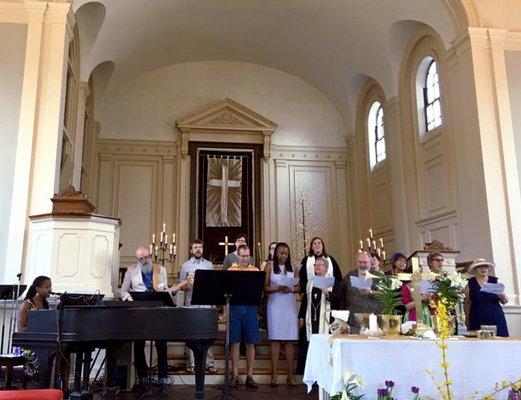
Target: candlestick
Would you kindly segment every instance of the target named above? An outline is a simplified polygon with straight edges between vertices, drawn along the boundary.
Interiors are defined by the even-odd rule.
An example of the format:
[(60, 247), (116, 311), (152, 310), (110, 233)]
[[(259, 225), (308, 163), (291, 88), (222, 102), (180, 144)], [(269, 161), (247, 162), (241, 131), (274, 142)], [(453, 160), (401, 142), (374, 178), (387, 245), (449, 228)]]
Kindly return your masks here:
[(370, 251), (371, 248), (371, 243), (370, 238), (368, 238), (366, 239), (367, 243), (367, 246)]
[(413, 257), (411, 260), (412, 264), (412, 269), (413, 273), (416, 272), (421, 272), (419, 268), (419, 261), (417, 257)]
[(385, 263), (386, 257), (386, 253), (384, 249), (382, 252), (382, 258)]
[(383, 238), (380, 238), (380, 247), (383, 248), (384, 246), (383, 242)]
[(370, 227), (369, 232), (369, 236), (372, 240), (373, 236), (373, 231)]
[(381, 250), (379, 247), (377, 250), (377, 254), (380, 258), (381, 256)]
[(150, 243), (149, 250), (150, 255), (154, 254), (153, 253), (153, 245), (151, 244)]
[(372, 332), (376, 332), (378, 328), (377, 317), (374, 313), (371, 313), (369, 316), (369, 330)]
[(172, 235), (172, 243), (175, 244), (176, 242), (176, 235), (174, 232)]
[(173, 249), (173, 255), (176, 256), (176, 247), (174, 244)]
[(168, 245), (168, 236), (169, 235), (165, 234), (165, 244)]
[(374, 240), (373, 239), (372, 244), (373, 249), (377, 248), (376, 247), (376, 241)]
[(155, 256), (159, 255), (158, 254), (158, 247), (156, 244), (155, 249)]
[(163, 222), (162, 227), (162, 232), (166, 232), (166, 223)]
[(169, 255), (172, 255), (173, 253), (173, 244), (170, 244), (169, 253)]
[(156, 245), (155, 244), (155, 240), (156, 236), (154, 233), (152, 236), (152, 244)]
[(360, 250), (363, 251), (363, 240), (361, 240), (359, 241), (360, 245)]
[(160, 242), (162, 245), (164, 237), (164, 233), (162, 231), (160, 234)]

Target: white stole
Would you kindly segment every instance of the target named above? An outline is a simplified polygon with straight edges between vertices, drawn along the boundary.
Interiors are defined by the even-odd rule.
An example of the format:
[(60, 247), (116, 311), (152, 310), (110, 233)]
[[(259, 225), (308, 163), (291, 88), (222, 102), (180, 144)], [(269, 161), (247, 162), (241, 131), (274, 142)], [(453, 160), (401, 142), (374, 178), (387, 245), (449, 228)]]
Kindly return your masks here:
[[(307, 303), (306, 315), (305, 320), (307, 341), (311, 341), (310, 340), (312, 333), (312, 319), (311, 315), (312, 311), (312, 297), (313, 281), (309, 279), (306, 287)], [(319, 329), (318, 333), (329, 333), (329, 321), (325, 317), (326, 310), (330, 310), (330, 302), (326, 300), (325, 295), (321, 292), (320, 310), (319, 319)]]
[[(315, 274), (314, 270), (315, 256), (313, 255), (314, 256), (309, 256), (307, 257), (306, 268), (308, 280), (309, 281)], [(321, 257), (328, 261), (328, 268), (325, 276), (328, 277), (333, 277), (333, 265), (332, 261), (330, 257)]]

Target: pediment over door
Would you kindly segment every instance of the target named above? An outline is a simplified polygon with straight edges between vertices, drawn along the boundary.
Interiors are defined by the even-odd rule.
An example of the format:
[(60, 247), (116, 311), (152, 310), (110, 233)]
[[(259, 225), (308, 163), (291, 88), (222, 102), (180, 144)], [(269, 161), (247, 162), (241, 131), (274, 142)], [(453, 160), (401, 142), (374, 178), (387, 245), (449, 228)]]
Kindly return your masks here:
[(222, 100), (207, 107), (187, 115), (177, 120), (176, 125), (181, 133), (181, 154), (184, 158), (188, 153), (188, 142), (193, 141), (227, 142), (248, 143), (259, 143), (263, 144), (263, 155), (266, 161), (270, 157), (271, 136), (278, 125), (250, 109), (228, 98)]

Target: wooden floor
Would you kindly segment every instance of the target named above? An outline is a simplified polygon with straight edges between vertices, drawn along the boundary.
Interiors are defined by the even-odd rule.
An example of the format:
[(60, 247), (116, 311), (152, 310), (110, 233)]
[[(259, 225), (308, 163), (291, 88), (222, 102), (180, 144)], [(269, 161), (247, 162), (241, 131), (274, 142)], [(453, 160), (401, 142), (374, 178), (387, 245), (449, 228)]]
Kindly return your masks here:
[[(305, 400), (318, 400), (317, 391), (313, 391), (308, 395), (304, 384), (297, 387), (290, 387), (287, 385), (280, 385), (276, 388), (273, 388), (268, 385), (259, 385), (259, 388), (255, 390), (247, 388), (243, 385), (230, 390), (230, 400), (282, 400), (286, 399)], [(190, 399), (194, 399), (194, 386), (188, 386), (176, 385), (169, 387), (167, 395), (163, 396), (156, 392), (151, 396), (145, 398), (150, 400), (169, 399), (181, 400)], [(121, 393), (116, 396), (108, 394), (104, 396), (97, 394), (94, 396), (94, 400), (135, 400), (139, 399), (139, 394), (131, 393)], [(207, 386), (205, 389), (206, 400), (217, 400), (221, 399), (221, 390), (217, 387)]]

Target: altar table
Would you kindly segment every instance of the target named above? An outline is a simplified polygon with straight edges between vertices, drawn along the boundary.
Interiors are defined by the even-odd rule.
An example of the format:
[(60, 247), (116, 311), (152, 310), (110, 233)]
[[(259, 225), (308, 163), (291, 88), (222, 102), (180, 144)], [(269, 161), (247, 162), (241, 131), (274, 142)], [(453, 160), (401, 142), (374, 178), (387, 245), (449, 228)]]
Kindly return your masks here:
[[(403, 400), (412, 399), (411, 386), (419, 387), (421, 396), (428, 395), (436, 399), (441, 397), (437, 395), (436, 387), (426, 371), (431, 369), (440, 385), (444, 380), (440, 366), (441, 352), (435, 341), (402, 336), (388, 339), (368, 339), (353, 335), (338, 335), (316, 334), (311, 337), (303, 380), (310, 390), (314, 382), (318, 383), (319, 387), (332, 396), (343, 390), (343, 375), (346, 370), (361, 375), (364, 381), (364, 399), (377, 399), (377, 389), (385, 386), (384, 382), (390, 380), (395, 382), (393, 397)], [(447, 340), (448, 348), (449, 374), (453, 382), (452, 390), (455, 400), (472, 398), (473, 392), (477, 391), (479, 398), (494, 391), (495, 382), (514, 381), (521, 378), (521, 340), (500, 338), (488, 340), (481, 340), (458, 337)], [(507, 393), (503, 393), (498, 399), (507, 399)]]

